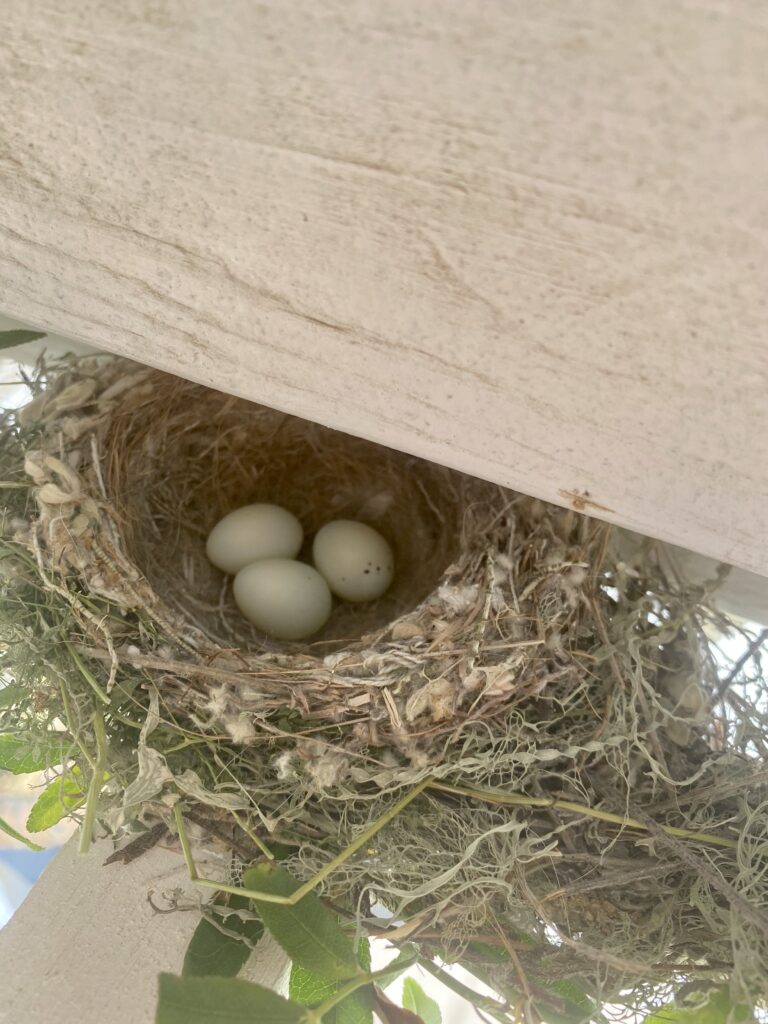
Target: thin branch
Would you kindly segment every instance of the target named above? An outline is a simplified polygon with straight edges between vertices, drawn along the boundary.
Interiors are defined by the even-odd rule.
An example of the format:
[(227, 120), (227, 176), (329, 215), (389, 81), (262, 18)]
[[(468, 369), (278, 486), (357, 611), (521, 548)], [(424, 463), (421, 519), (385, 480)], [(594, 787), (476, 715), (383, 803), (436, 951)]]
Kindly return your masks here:
[(104, 781), (107, 757), (107, 741), (103, 718), (100, 711), (94, 710), (93, 723), (97, 746), (97, 755), (90, 782), (87, 797), (85, 814), (82, 826), (79, 848), (81, 854), (87, 853), (91, 843), (98, 800)]
[(367, 829), (363, 832), (338, 855), (321, 868), (316, 874), (293, 893), (287, 896), (239, 887), (200, 877), (195, 864), (185, 826), (179, 801), (174, 806), (174, 817), (184, 856), (191, 879), (199, 884), (216, 890), (276, 904), (293, 906), (314, 889), (330, 874), (363, 846), (422, 792), (432, 781), (431, 777), (427, 777), (393, 805)]
[(768, 914), (758, 906), (748, 901), (732, 884), (727, 881), (705, 860), (673, 836), (667, 834), (649, 818), (646, 828), (661, 842), (674, 850), (680, 859), (726, 898), (733, 909), (738, 908), (741, 914), (766, 935), (768, 935)]
[[(649, 826), (636, 819), (622, 816), (569, 801), (542, 797), (531, 797), (519, 794), (510, 794), (476, 788), (467, 788), (434, 781), (428, 784), (431, 789), (504, 805), (549, 808), (590, 817), (624, 827), (649, 832)], [(737, 850), (738, 844), (735, 840), (707, 833), (693, 831), (661, 824), (658, 828), (667, 835)]]
[(508, 1020), (507, 1011), (509, 1005), (489, 997), (483, 996), (456, 979), (427, 958), (421, 957), (418, 965), (432, 975), (453, 992), (470, 1002), (477, 1009), (492, 1014), (496, 1020)]
[(722, 699), (725, 694), (746, 664), (768, 640), (768, 628), (764, 628), (753, 640), (745, 651), (734, 664), (727, 677), (721, 682), (715, 695), (714, 702)]
[(275, 856), (269, 848), (248, 826), (233, 809), (231, 813), (236, 823), (246, 834), (268, 860), (274, 860)]

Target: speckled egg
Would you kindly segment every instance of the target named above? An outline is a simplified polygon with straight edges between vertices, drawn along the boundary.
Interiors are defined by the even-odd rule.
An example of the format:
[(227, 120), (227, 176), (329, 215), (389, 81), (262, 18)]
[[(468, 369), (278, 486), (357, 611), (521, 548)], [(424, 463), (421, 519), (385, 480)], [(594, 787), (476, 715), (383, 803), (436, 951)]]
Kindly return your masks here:
[(390, 587), (394, 574), (394, 556), (390, 546), (383, 536), (370, 526), (356, 521), (340, 519), (328, 523), (318, 531), (313, 544), (313, 562), (334, 594), (346, 601), (353, 602), (367, 602), (380, 597)]

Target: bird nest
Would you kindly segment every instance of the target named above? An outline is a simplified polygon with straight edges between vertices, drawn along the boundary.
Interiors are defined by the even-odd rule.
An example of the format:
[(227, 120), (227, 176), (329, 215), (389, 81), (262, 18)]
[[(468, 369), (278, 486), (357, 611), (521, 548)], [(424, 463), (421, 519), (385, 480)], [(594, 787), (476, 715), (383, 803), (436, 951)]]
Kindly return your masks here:
[[(431, 955), (459, 960), (501, 995), (504, 1013), (524, 1003), (542, 1015), (606, 1005), (649, 1006), (683, 989), (729, 985), (733, 1001), (755, 1005), (768, 994), (768, 776), (764, 767), (766, 704), (755, 639), (717, 614), (707, 592), (668, 578), (648, 544), (632, 565), (618, 560), (607, 525), (344, 434), (111, 357), (59, 362), (30, 381), (36, 397), (19, 415), (7, 414), (1, 439), (5, 492), (3, 661), (27, 699), (5, 710), (5, 724), (32, 742), (61, 721), (70, 746), (66, 772), (87, 775), (103, 764), (110, 779), (86, 805), (86, 828), (97, 820), (115, 835), (167, 820), (179, 795), (206, 841), (234, 853), (233, 873), (265, 842), (282, 844), (289, 870), (307, 880), (383, 820), (372, 841), (326, 876), (322, 892), (361, 929), (416, 943)], [(337, 606), (324, 632), (304, 644), (272, 642), (243, 621), (232, 600), (230, 581), (206, 562), (204, 538), (223, 513), (254, 500), (279, 503), (298, 515), (308, 535), (332, 518), (367, 521), (387, 537), (395, 551), (396, 581), (386, 596), (368, 606)], [(746, 650), (729, 672), (716, 646), (724, 635)], [(393, 816), (393, 804), (420, 785), (419, 796)]]

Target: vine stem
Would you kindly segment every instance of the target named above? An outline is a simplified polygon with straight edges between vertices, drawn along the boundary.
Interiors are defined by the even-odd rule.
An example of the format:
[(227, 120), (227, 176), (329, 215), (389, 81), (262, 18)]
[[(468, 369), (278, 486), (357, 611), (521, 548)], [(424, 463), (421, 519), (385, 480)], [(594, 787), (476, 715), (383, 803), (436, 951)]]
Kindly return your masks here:
[[(553, 798), (537, 797), (450, 785), (427, 777), (393, 805), (366, 830), (310, 879), (289, 896), (252, 890), (201, 877), (197, 870), (188, 840), (180, 802), (174, 806), (175, 821), (190, 878), (200, 885), (220, 891), (282, 905), (295, 905), (366, 843), (425, 789), (429, 789), (507, 806), (538, 807), (564, 811), (590, 817), (628, 828), (649, 832), (649, 826), (638, 820), (569, 801)], [(731, 849), (738, 849), (738, 842), (728, 838), (661, 824), (660, 830), (670, 836)]]
[(507, 1012), (508, 1004), (504, 1003), (482, 995), (465, 985), (427, 958), (422, 956), (417, 960), (420, 966), (456, 994), (470, 1002), (477, 1008), (493, 1015), (498, 1019), (509, 1019), (502, 1016)]
[(91, 843), (98, 800), (104, 780), (107, 756), (107, 740), (103, 717), (99, 710), (94, 710), (93, 723), (97, 746), (97, 755), (93, 769), (87, 796), (85, 814), (82, 827), (79, 848), (81, 854), (87, 853)]
[[(625, 817), (577, 803), (553, 798), (537, 797), (464, 787), (434, 781), (429, 784), (431, 789), (497, 804), (524, 807), (538, 807), (560, 810), (585, 816), (629, 828), (646, 832), (650, 831), (649, 826), (636, 819)], [(657, 826), (667, 835), (731, 849), (737, 849), (739, 844), (735, 840), (711, 834), (665, 825)]]
[(193, 858), (179, 800), (174, 806), (174, 818), (186, 863), (192, 880), (203, 886), (261, 901), (292, 906), (296, 904), (365, 844), (431, 784), (432, 780), (429, 776), (412, 789), (389, 809), (340, 853), (325, 865), (309, 880), (288, 896), (243, 888), (204, 878), (199, 875)]
[(77, 667), (82, 675), (92, 688), (100, 700), (108, 705), (111, 704), (111, 699), (101, 686), (80, 657), (74, 644), (66, 640), (65, 645)]
[(343, 985), (325, 1001), (318, 1006), (307, 1010), (304, 1019), (307, 1024), (321, 1024), (323, 1016), (350, 995), (361, 988), (385, 979), (395, 973), (400, 973), (420, 961), (416, 953), (410, 961), (400, 961), (396, 968), (391, 964), (375, 972), (362, 974)]
[[(189, 874), (192, 881), (199, 881), (199, 875), (193, 857), (181, 809), (180, 800), (174, 804), (173, 810), (177, 831), (182, 849), (182, 851)], [(236, 891), (234, 887), (229, 887), (229, 891)]]
[(248, 826), (233, 809), (231, 812), (234, 819), (237, 824), (246, 834), (268, 860), (274, 860), (275, 856), (269, 848)]
[(87, 748), (80, 738), (78, 732), (75, 728), (68, 695), (65, 684), (60, 680), (59, 687), (60, 693), (62, 700), (66, 722), (68, 728), (81, 753), (91, 769), (95, 771), (95, 760), (91, 755)]

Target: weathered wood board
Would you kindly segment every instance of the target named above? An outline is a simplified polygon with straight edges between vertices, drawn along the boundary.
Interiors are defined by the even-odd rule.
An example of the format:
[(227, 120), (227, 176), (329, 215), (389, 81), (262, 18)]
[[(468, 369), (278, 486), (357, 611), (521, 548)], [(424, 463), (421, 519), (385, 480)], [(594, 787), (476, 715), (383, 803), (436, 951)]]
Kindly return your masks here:
[[(192, 889), (180, 853), (157, 847), (127, 865), (103, 863), (114, 850), (109, 840), (97, 843), (85, 857), (77, 853), (78, 836), (73, 838), (52, 861), (11, 921), (0, 933), (0, 1024), (150, 1024), (155, 1018), (158, 973), (165, 971), (180, 974), (186, 948), (201, 916), (196, 910), (158, 913), (150, 900), (166, 909), (162, 893)], [(271, 939), (265, 939), (253, 951), (243, 976), (271, 987), (279, 985), (288, 968), (285, 954)]]
[(0, 9), (0, 311), (187, 376), (519, 488), (768, 575), (768, 59), (768, 7), (759, 0), (548, 0), (486, 0), (481, 4), (428, 0), (229, 0), (5, 0)]

